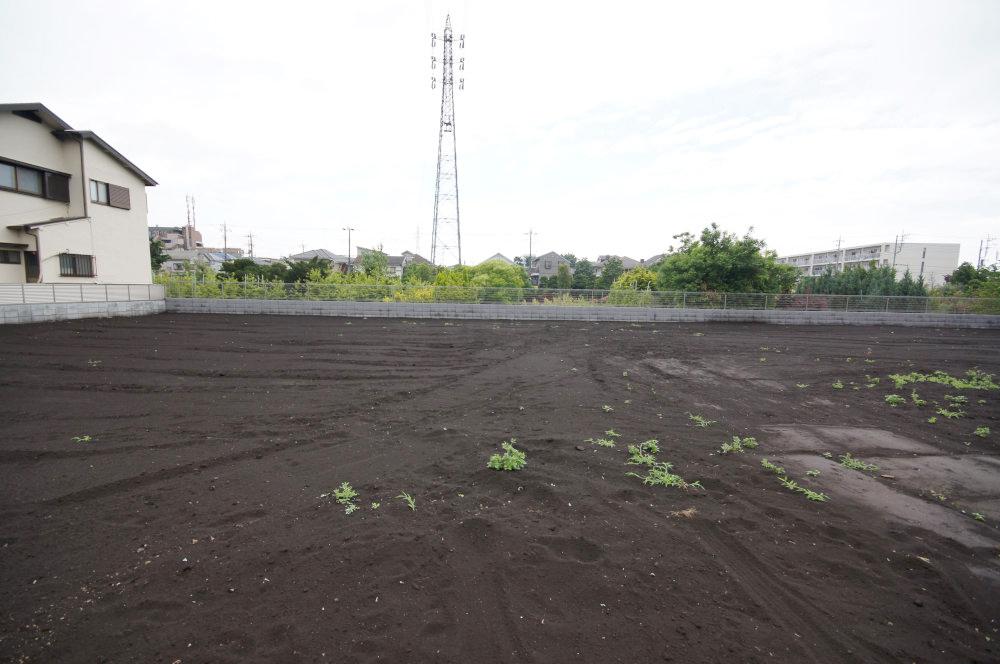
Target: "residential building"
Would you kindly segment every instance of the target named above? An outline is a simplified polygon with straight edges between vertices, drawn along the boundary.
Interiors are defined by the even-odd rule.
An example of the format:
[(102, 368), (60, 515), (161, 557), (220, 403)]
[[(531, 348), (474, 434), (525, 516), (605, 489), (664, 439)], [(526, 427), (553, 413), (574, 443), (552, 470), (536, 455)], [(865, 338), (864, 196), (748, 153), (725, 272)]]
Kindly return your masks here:
[(838, 272), (851, 267), (895, 267), (898, 279), (908, 270), (914, 279), (922, 276), (927, 286), (939, 286), (945, 282), (945, 276), (950, 275), (958, 266), (960, 247), (959, 243), (906, 243), (889, 242), (832, 249), (817, 252), (778, 257), (778, 262), (796, 266), (804, 276), (819, 276), (828, 270)]
[[(243, 250), (232, 248), (226, 250), (215, 248), (200, 248), (198, 249), (172, 249), (165, 251), (170, 257), (160, 268), (162, 272), (173, 273), (183, 272), (195, 264), (200, 264), (217, 273), (225, 261), (243, 258)], [(273, 259), (253, 259), (259, 264), (268, 264)]]
[[(431, 265), (430, 261), (416, 253), (408, 251), (404, 251), (399, 255), (387, 255), (388, 267), (388, 275), (395, 277), (401, 277), (406, 266), (415, 263), (422, 263)], [(357, 255), (353, 260), (355, 270), (360, 270), (364, 254), (380, 250), (375, 250), (361, 247), (357, 247)]]
[(155, 226), (148, 229), (150, 241), (160, 241), (163, 245), (164, 250), (179, 249), (192, 250), (204, 247), (201, 233), (195, 229), (193, 225), (188, 224), (184, 226), (171, 227)]
[(349, 265), (349, 260), (347, 256), (338, 254), (325, 249), (314, 249), (304, 251), (300, 253), (289, 256), (287, 260), (294, 261), (307, 261), (316, 258), (323, 260), (329, 261), (333, 270), (347, 273)]
[(640, 266), (642, 267), (649, 268), (657, 264), (663, 260), (668, 254), (660, 253), (640, 261)]
[(479, 265), (492, 261), (499, 261), (509, 265), (515, 265), (514, 261), (510, 259), (501, 253), (497, 253), (482, 261)]
[(0, 237), (0, 282), (90, 283), (151, 284), (147, 213), (146, 186), (156, 186), (156, 182), (92, 131), (76, 130), (40, 103), (0, 104)]
[(595, 264), (595, 274), (599, 277), (602, 273), (605, 265), (607, 261), (613, 258), (618, 258), (622, 263), (624, 271), (630, 270), (640, 266), (640, 262), (627, 256), (605, 255), (600, 255)]
[(537, 285), (542, 278), (550, 278), (558, 275), (558, 271), (559, 265), (564, 264), (569, 268), (571, 275), (574, 271), (569, 261), (561, 255), (555, 252), (549, 252), (533, 259), (531, 263), (530, 278), (532, 282)]

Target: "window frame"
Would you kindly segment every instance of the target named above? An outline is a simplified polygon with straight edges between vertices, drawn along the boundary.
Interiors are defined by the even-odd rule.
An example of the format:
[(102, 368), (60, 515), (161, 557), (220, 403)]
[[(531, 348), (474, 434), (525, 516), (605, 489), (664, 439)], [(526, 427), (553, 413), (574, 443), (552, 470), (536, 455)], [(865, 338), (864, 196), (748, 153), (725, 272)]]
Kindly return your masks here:
[[(18, 265), (22, 264), (22, 251), (18, 249), (12, 249), (0, 248), (0, 264), (7, 265)], [(10, 255), (14, 255), (17, 260), (4, 260), (4, 257), (8, 257)]]
[[(92, 278), (97, 275), (95, 267), (95, 257), (92, 255), (63, 252), (58, 254), (59, 258), (60, 277)], [(88, 258), (89, 264), (89, 273), (79, 273), (79, 263), (78, 258)], [(72, 258), (72, 270), (67, 270), (64, 264), (64, 257)]]
[[(51, 197), (48, 184), (50, 175), (59, 176), (71, 180), (72, 174), (61, 172), (12, 159), (0, 156), (0, 163), (13, 169), (14, 186), (10, 187), (0, 184), (0, 191), (32, 196), (67, 204), (71, 201)], [(40, 193), (20, 188), (18, 170), (29, 170), (37, 173), (40, 181)]]
[[(95, 204), (109, 206), (110, 208), (110, 185), (109, 183), (91, 178), (90, 181), (90, 202)], [(103, 201), (99, 200), (101, 186), (103, 186), (106, 200)], [(93, 198), (96, 191), (98, 197), (97, 199)]]

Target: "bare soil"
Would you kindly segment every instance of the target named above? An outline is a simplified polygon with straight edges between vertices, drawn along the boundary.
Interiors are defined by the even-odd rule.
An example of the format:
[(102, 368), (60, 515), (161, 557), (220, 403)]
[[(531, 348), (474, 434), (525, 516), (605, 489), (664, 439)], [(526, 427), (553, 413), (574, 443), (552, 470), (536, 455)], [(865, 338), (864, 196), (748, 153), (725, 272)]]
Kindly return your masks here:
[[(959, 376), (974, 366), (1000, 375), (997, 332), (890, 328), (492, 322), (166, 314), (143, 318), (0, 327), (0, 413), (0, 656), (7, 661), (58, 662), (886, 662), (1000, 661), (1000, 392), (915, 385), (926, 406), (917, 407), (887, 379), (888, 373), (943, 370)], [(653, 438), (676, 473), (703, 489), (648, 487), (628, 474), (626, 444)], [(485, 462), (511, 436), (529, 460), (520, 472), (491, 472)], [(760, 464), (763, 457), (785, 467), (793, 480), (830, 498), (816, 503), (782, 487)], [(966, 394), (965, 417), (927, 422), (947, 394)], [(325, 494), (346, 480), (361, 493), (353, 515)], [(761, 447), (743, 454), (719, 455), (719, 446), (735, 434), (756, 437)], [(875, 473), (846, 469), (836, 461), (844, 451), (880, 467)], [(610, 428), (622, 434), (614, 449), (587, 443)], [(883, 400), (892, 392), (909, 402), (892, 409)], [(709, 427), (695, 427), (689, 413), (715, 420)], [(403, 491), (415, 496), (415, 511), (396, 498)], [(992, 429), (986, 439), (971, 434), (982, 424)]]

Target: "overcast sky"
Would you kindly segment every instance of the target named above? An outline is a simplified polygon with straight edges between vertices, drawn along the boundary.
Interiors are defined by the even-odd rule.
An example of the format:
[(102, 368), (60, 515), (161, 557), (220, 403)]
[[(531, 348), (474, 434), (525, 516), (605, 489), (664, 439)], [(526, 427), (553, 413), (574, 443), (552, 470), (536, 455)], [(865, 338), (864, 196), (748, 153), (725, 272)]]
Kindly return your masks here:
[(456, 95), (464, 258), (474, 263), (498, 251), (511, 257), (528, 252), (527, 230), (536, 230), (535, 254), (551, 250), (592, 257), (609, 252), (643, 258), (666, 250), (676, 233), (699, 230), (712, 221), (741, 234), (751, 225), (779, 254), (890, 240), (904, 231), (911, 241), (962, 242), (962, 259), (974, 261), (982, 236), (1000, 234), (1000, 1), (788, 2), (543, 2), (459, 0), (285, 2), (69, 2), (0, 0), (0, 92), (5, 102), (40, 101), (76, 128), (94, 130), (161, 184), (148, 190), (151, 226), (183, 224), (186, 193), (197, 197), (198, 223), (208, 244), (222, 246), (221, 223), (230, 225), (229, 244), (243, 247), (252, 231), (258, 255), (281, 256), (311, 247), (346, 252), (345, 225), (356, 227), (353, 244), (429, 253), (441, 90), (430, 90), (430, 31), (440, 32), (449, 11), (457, 32), (466, 32), (466, 89)]

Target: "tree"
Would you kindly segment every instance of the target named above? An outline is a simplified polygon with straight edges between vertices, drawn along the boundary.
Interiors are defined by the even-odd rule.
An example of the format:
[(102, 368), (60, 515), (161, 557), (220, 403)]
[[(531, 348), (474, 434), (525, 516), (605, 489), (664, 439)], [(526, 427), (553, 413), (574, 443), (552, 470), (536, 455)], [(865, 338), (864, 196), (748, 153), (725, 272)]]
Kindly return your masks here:
[(151, 269), (155, 272), (159, 271), (163, 264), (171, 258), (164, 250), (163, 242), (159, 240), (151, 240), (149, 245), (150, 251)]
[(801, 277), (797, 289), (801, 293), (860, 295), (908, 295), (923, 296), (928, 293), (921, 277), (914, 281), (908, 270), (898, 282), (895, 269), (890, 266), (872, 266), (867, 268), (860, 267), (849, 267), (839, 272), (828, 270), (822, 275)]
[(996, 265), (988, 267), (976, 268), (968, 263), (964, 263), (945, 279), (948, 283), (948, 290), (967, 297), (979, 297), (1000, 298), (1000, 271)]
[(566, 253), (561, 256), (568, 261), (571, 268), (575, 268), (578, 260), (575, 254), (570, 253)]
[(571, 287), (575, 289), (593, 289), (597, 287), (597, 278), (594, 264), (586, 259), (579, 259), (576, 264)]
[(657, 279), (657, 273), (649, 269), (641, 267), (637, 267), (622, 274), (612, 285), (610, 290), (655, 290)]
[(428, 263), (418, 262), (411, 262), (404, 267), (402, 275), (402, 282), (408, 284), (428, 284), (433, 283), (437, 272), (436, 267)]
[(367, 276), (377, 279), (384, 279), (388, 277), (388, 256), (380, 250), (371, 250), (364, 253), (361, 258), (361, 266), (363, 273)]
[(556, 283), (556, 287), (562, 289), (568, 289), (572, 287), (572, 275), (570, 270), (570, 266), (564, 263), (560, 263), (557, 268)]
[(620, 258), (616, 256), (612, 256), (606, 259), (602, 267), (599, 283), (600, 287), (604, 289), (610, 289), (612, 284), (624, 273), (624, 265)]
[(331, 270), (331, 262), (326, 259), (321, 259), (317, 256), (314, 256), (308, 260), (296, 261), (292, 261), (289, 265), (285, 278), (288, 283), (303, 283), (312, 280), (319, 280), (314, 278), (317, 276), (321, 279), (328, 276)]
[(255, 278), (261, 276), (262, 266), (258, 265), (253, 259), (245, 257), (224, 261), (220, 269), (220, 275), (233, 278), (239, 281), (244, 281), (250, 278)]
[(456, 266), (449, 268), (442, 268), (438, 270), (434, 281), (434, 285), (445, 286), (467, 286), (509, 288), (521, 288), (530, 285), (527, 276), (521, 267), (509, 264), (495, 259), (476, 266)]
[(794, 266), (778, 263), (776, 253), (767, 249), (764, 241), (751, 236), (752, 228), (741, 238), (734, 234), (722, 231), (714, 224), (704, 229), (697, 239), (688, 232), (674, 237), (682, 241), (680, 248), (669, 253), (659, 265), (656, 285), (659, 290), (788, 293), (796, 283), (798, 271)]

